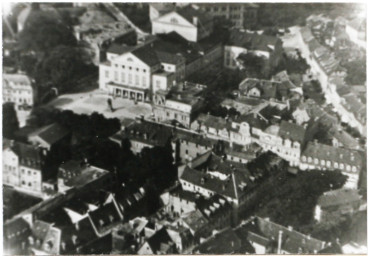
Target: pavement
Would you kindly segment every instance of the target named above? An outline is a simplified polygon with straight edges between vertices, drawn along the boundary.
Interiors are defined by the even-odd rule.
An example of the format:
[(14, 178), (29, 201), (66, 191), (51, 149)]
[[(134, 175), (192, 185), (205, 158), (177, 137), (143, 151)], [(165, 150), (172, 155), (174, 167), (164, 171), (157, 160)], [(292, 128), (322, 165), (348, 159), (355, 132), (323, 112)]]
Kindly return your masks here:
[[(121, 120), (127, 118), (133, 119), (138, 116), (143, 114), (145, 118), (151, 117), (152, 111), (152, 107), (149, 103), (139, 102), (138, 101), (136, 105), (133, 100), (118, 98), (114, 99), (106, 93), (98, 90), (99, 89), (89, 92), (72, 94), (68, 94), (62, 95), (57, 98), (46, 105), (46, 106), (64, 110), (70, 110), (78, 114), (85, 114), (89, 115), (95, 112), (103, 114), (107, 118), (117, 118)], [(114, 111), (111, 111), (108, 106), (107, 101), (109, 98), (112, 100), (112, 104)]]

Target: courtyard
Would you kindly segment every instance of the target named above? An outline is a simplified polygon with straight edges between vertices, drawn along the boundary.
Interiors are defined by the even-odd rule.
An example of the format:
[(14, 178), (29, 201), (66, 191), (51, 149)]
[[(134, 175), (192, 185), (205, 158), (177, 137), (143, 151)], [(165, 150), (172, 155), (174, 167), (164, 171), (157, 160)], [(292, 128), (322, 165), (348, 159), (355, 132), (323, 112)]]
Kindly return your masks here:
[[(99, 90), (94, 90), (94, 91), (82, 93), (71, 94), (67, 94), (59, 96), (59, 97), (47, 104), (47, 106), (63, 110), (70, 110), (78, 114), (92, 114), (93, 112), (97, 112), (103, 114), (107, 118), (117, 118), (121, 120), (127, 118), (133, 119), (139, 115), (140, 116), (142, 115), (146, 118), (150, 117), (152, 113), (152, 108), (149, 103), (141, 102), (134, 102), (134, 100), (127, 99), (119, 97), (114, 98), (106, 93)], [(111, 99), (112, 106), (113, 110), (111, 110), (108, 104), (108, 99)]]

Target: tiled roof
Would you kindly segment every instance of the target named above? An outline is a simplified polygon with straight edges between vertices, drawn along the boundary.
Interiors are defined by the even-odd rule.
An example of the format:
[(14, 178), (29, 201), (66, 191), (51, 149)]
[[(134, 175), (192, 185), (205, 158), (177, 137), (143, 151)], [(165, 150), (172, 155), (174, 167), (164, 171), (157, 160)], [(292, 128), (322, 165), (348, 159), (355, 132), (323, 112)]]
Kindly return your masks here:
[(280, 125), (279, 136), (283, 138), (284, 139), (288, 139), (292, 141), (297, 141), (301, 143), (304, 143), (305, 131), (304, 127), (293, 123), (289, 123), (289, 122), (283, 120)]
[(226, 254), (243, 253), (240, 251), (241, 247), (241, 241), (234, 231), (230, 228), (229, 228), (215, 235), (205, 242), (201, 244), (196, 248), (195, 247), (194, 251), (198, 251), (201, 254)]
[(186, 6), (177, 9), (176, 12), (183, 17), (188, 21), (191, 23), (193, 23), (193, 19), (194, 17), (198, 18), (199, 22), (203, 26), (207, 23), (213, 20), (213, 17), (209, 14), (203, 11), (198, 9), (198, 10), (194, 8), (190, 5), (186, 5)]
[(321, 196), (319, 198), (317, 203), (321, 208), (325, 207), (341, 205), (356, 202), (361, 200), (361, 196), (359, 194), (357, 190), (347, 189), (337, 189), (339, 190), (335, 190), (326, 192)]
[(55, 123), (50, 125), (43, 127), (29, 135), (29, 137), (37, 136), (47, 143), (51, 145), (52, 145), (62, 139), (69, 134), (69, 132), (66, 128), (61, 125)]
[(39, 169), (40, 168), (41, 160), (40, 152), (33, 146), (26, 144), (18, 142), (16, 142), (11, 148), (14, 153), (20, 158), (20, 164), (31, 168), (35, 168)]
[(119, 210), (113, 202), (112, 202), (102, 206), (98, 209), (89, 213), (90, 220), (92, 221), (93, 225), (96, 229), (99, 234), (104, 234), (107, 232), (111, 231), (112, 227), (118, 223), (122, 220)]
[(133, 50), (132, 53), (133, 54), (138, 58), (150, 66), (154, 66), (160, 63), (159, 59), (151, 44), (148, 44)]
[(155, 255), (157, 253), (160, 251), (161, 244), (169, 244), (173, 243), (173, 242), (166, 229), (167, 228), (162, 228), (149, 238), (148, 237), (147, 242)]
[(250, 50), (255, 50), (266, 51), (268, 52), (273, 51), (276, 45), (281, 43), (281, 40), (279, 38), (272, 36), (263, 35), (263, 34), (260, 35), (256, 33), (243, 32), (239, 30), (235, 29), (231, 30), (229, 39), (226, 45), (232, 46), (236, 46), (244, 48)]
[(131, 46), (123, 45), (115, 43), (112, 43), (108, 49), (106, 51), (107, 53), (111, 53), (118, 54), (120, 55), (131, 51), (136, 48), (138, 47), (136, 46)]
[(204, 126), (209, 128), (213, 128), (217, 130), (228, 129), (230, 129), (231, 125), (231, 122), (226, 120), (225, 118), (213, 116), (208, 114), (200, 114), (197, 119), (197, 121), (201, 123)]
[(32, 228), (32, 234), (35, 239), (39, 239), (42, 241), (43, 241), (49, 229), (52, 225), (52, 224), (40, 220), (36, 220), (33, 225)]
[(244, 122), (248, 123), (250, 127), (252, 127), (263, 130), (268, 127), (268, 123), (263, 119), (261, 119), (257, 114), (255, 117), (255, 114), (250, 114), (246, 115), (241, 115), (232, 121), (238, 123)]
[(195, 211), (188, 213), (185, 217), (184, 215), (183, 220), (194, 233), (198, 231), (208, 224), (208, 221), (199, 210), (195, 210)]
[(304, 253), (314, 253), (315, 251), (319, 251), (324, 248), (324, 242), (308, 236), (298, 232), (265, 219), (259, 217), (255, 217), (250, 221), (240, 228), (248, 231), (248, 240), (255, 239), (263, 244), (267, 244), (267, 240), (276, 245), (277, 245), (277, 240), (279, 236), (279, 231), (282, 231), (282, 238), (281, 249), (289, 253), (295, 254), (300, 253), (300, 249)]
[(19, 235), (19, 233), (24, 233), (22, 232), (28, 231), (29, 234), (30, 232), (30, 227), (28, 223), (24, 219), (20, 217), (12, 221), (7, 223), (3, 225), (4, 230), (2, 231), (4, 231), (3, 235), (5, 239), (9, 241), (9, 240), (13, 239), (16, 240)]
[(183, 62), (185, 62), (185, 58), (179, 55), (180, 54), (175, 54), (168, 52), (157, 50), (156, 53), (158, 58), (161, 63), (176, 64)]
[(358, 170), (362, 165), (362, 160), (361, 156), (357, 151), (343, 148), (339, 148), (327, 145), (314, 142), (309, 142), (306, 147), (302, 153), (303, 156), (315, 158), (322, 160), (334, 162), (347, 164), (353, 166), (357, 166)]
[(208, 147), (210, 150), (217, 142), (217, 140), (205, 137), (203, 135), (187, 131), (181, 130), (175, 130), (173, 134), (173, 139), (175, 140), (182, 140), (194, 143), (199, 145)]
[(135, 123), (125, 128), (124, 134), (125, 138), (132, 140), (139, 141), (156, 146), (165, 146), (170, 139), (172, 133), (172, 129), (168, 127), (161, 124), (154, 123), (148, 122), (143, 122), (139, 123)]

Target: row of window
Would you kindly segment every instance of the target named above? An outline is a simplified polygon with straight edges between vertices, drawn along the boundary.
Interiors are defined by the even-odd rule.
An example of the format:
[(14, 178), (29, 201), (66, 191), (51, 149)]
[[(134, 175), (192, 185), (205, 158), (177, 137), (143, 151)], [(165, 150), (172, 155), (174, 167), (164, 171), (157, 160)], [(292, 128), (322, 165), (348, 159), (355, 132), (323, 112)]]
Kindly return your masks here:
[[(125, 72), (121, 72), (120, 75), (120, 81), (119, 78), (119, 73), (116, 71), (114, 71), (114, 81), (120, 83), (118, 82), (124, 83), (133, 84), (133, 74), (129, 73), (128, 72), (127, 76)], [(147, 81), (146, 80), (146, 76), (142, 76), (140, 80), (140, 76), (137, 74), (135, 75), (134, 84), (140, 86), (138, 85), (146, 86)], [(109, 78), (109, 74), (110, 75), (108, 70), (106, 70), (105, 73), (105, 77), (108, 78)]]
[[(128, 67), (127, 65), (127, 69), (132, 70), (133, 70), (133, 67), (129, 66)], [(126, 68), (126, 66), (125, 65), (121, 65), (121, 68), (124, 69)], [(135, 68), (135, 69), (138, 73), (140, 70), (140, 68)], [(117, 64), (115, 64), (115, 68), (119, 68), (119, 65)], [(146, 69), (142, 69), (142, 70), (145, 74), (147, 70)]]
[[(29, 176), (33, 174), (32, 173), (29, 169), (27, 172), (27, 173)], [(25, 169), (21, 169), (21, 173), (24, 174), (25, 174)], [(37, 175), (37, 172), (35, 171), (34, 170), (33, 175)]]
[[(318, 164), (323, 165), (321, 166), (332, 167), (333, 165), (333, 168), (338, 169), (344, 170), (345, 169), (345, 165), (342, 163), (340, 163), (334, 162), (332, 166), (332, 164), (331, 161), (327, 160), (328, 161), (322, 160), (320, 160), (316, 158), (312, 159), (312, 157), (308, 157), (308, 159), (306, 156), (302, 156), (302, 161), (304, 162), (313, 163), (317, 165)], [(356, 166), (354, 166), (346, 165), (346, 169), (347, 171), (351, 171), (356, 172), (357, 170)]]
[[(187, 116), (183, 115), (179, 115), (180, 116), (182, 121), (186, 121), (187, 120)], [(178, 120), (178, 115), (177, 113), (174, 113), (174, 119)], [(170, 112), (168, 111), (167, 110), (166, 115), (169, 119), (170, 115)]]

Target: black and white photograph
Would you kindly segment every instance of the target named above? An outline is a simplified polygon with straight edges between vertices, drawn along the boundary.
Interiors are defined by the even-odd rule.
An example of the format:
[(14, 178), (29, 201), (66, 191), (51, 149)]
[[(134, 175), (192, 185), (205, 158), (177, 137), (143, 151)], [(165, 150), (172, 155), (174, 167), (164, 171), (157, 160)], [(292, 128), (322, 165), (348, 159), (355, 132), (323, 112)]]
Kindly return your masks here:
[(82, 2), (8, 2), (2, 3), (2, 180), (2, 255), (58, 255), (245, 254), (367, 254), (367, 125), (366, 90), (367, 2), (187, 2)]

